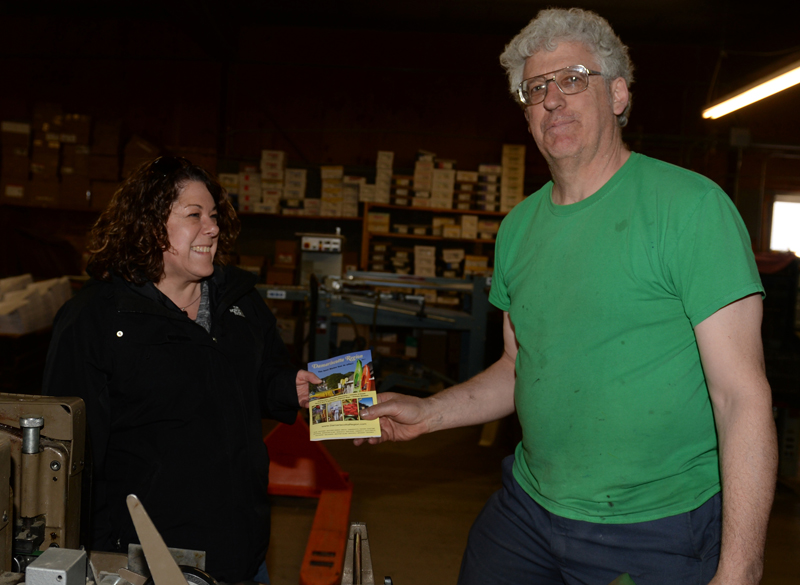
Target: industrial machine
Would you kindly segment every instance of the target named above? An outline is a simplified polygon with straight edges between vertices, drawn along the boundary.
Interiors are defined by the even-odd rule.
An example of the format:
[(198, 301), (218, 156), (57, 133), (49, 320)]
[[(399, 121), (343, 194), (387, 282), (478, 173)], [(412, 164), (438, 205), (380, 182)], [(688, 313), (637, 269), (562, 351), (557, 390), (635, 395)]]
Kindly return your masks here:
[[(188, 585), (216, 585), (214, 579), (204, 571), (206, 554), (202, 551), (168, 548), (136, 496), (128, 496), (128, 509), (142, 545), (129, 545), (128, 554), (80, 550), (82, 479), (90, 486), (85, 459), (85, 405), (81, 399), (9, 394), (0, 394), (0, 585), (15, 585), (24, 580), (30, 585)], [(310, 441), (308, 428), (299, 416), (298, 425), (281, 425), (265, 440), (273, 454), (269, 493), (319, 498), (317, 516), (309, 538), (307, 557), (301, 569), (300, 582), (309, 585), (339, 585), (353, 485), (323, 447)]]
[(0, 507), (3, 511), (0, 533), (0, 560), (4, 571), (22, 572), (43, 551), (53, 547), (77, 549), (80, 543), (81, 485), (85, 462), (84, 452), (85, 438), (85, 408), (82, 400), (75, 398), (62, 398), (6, 394), (0, 394), (0, 440), (4, 445), (0, 450), (2, 477), (0, 481)]
[(340, 228), (336, 228), (336, 234), (321, 234), (305, 233), (297, 234), (301, 237), (300, 246), (300, 256), (301, 264), (300, 285), (308, 286), (312, 275), (322, 281), (329, 277), (340, 278), (343, 272), (343, 261), (344, 237), (340, 232)]
[[(310, 325), (314, 333), (310, 335), (308, 359), (312, 361), (327, 359), (331, 354), (331, 346), (339, 326), (357, 324), (369, 325), (373, 330), (379, 327), (402, 327), (439, 330), (452, 330), (461, 333), (461, 350), (459, 364), (459, 380), (465, 380), (483, 370), (487, 316), (490, 306), (488, 299), (489, 278), (476, 276), (468, 279), (451, 279), (372, 272), (351, 271), (341, 278), (329, 276), (322, 280), (316, 276), (310, 279), (308, 290), (299, 290), (295, 287), (280, 287), (272, 285), (258, 285), (258, 290), (266, 298), (309, 302)], [(429, 305), (422, 291), (460, 295), (461, 302), (454, 308)]]

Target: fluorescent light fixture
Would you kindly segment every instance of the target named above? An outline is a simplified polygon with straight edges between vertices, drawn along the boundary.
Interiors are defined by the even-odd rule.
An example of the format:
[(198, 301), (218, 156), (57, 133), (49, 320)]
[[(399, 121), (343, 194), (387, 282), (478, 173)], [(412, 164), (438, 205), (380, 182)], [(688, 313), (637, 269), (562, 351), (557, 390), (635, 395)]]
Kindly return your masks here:
[(758, 101), (800, 83), (800, 60), (779, 70), (774, 73), (755, 82), (720, 100), (714, 105), (705, 109), (702, 114), (703, 118), (709, 119), (715, 119)]

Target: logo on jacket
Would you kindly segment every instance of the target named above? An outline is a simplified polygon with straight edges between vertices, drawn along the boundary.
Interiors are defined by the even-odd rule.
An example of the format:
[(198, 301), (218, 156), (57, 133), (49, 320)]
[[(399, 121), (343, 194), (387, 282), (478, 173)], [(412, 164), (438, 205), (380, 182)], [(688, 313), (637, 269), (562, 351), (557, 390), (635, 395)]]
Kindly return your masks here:
[(245, 316), (244, 314), (238, 306), (234, 305), (234, 306), (230, 307), (229, 311), (234, 314), (236, 315), (244, 318)]

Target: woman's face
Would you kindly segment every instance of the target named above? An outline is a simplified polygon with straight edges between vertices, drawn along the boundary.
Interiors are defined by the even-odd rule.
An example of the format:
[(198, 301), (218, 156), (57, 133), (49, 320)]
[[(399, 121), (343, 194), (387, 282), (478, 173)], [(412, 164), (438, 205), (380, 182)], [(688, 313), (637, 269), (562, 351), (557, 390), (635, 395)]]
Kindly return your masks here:
[(163, 252), (164, 266), (164, 276), (160, 282), (168, 281), (176, 285), (199, 281), (213, 273), (213, 261), (217, 247), (219, 231), (217, 224), (217, 208), (211, 195), (203, 183), (194, 181), (186, 185), (173, 205), (166, 225), (170, 248)]

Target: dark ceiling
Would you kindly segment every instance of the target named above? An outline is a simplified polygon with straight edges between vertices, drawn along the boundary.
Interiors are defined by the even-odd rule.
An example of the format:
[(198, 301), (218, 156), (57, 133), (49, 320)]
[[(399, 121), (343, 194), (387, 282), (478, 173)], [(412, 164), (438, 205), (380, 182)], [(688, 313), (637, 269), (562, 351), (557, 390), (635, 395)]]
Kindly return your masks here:
[(299, 0), (290, 1), (258, 0), (223, 1), (215, 0), (94, 0), (32, 0), (0, 3), (0, 16), (21, 16), (65, 18), (117, 18), (178, 20), (195, 25), (202, 23), (206, 30), (222, 36), (234, 34), (238, 28), (255, 24), (266, 25), (317, 26), (335, 28), (370, 28), (427, 32), (452, 31), (492, 34), (513, 34), (528, 22), (539, 9), (549, 6), (578, 6), (593, 10), (607, 18), (627, 43), (698, 43), (735, 51), (781, 51), (800, 45), (797, 25), (800, 9), (796, 3), (768, 0), (764, 2), (713, 0), (585, 0), (572, 3), (525, 0)]
[(596, 11), (608, 19), (625, 43), (632, 45), (700, 45), (721, 51), (727, 75), (744, 78), (755, 75), (764, 67), (800, 51), (800, 2), (736, 0), (583, 0), (573, 3), (526, 0), (242, 0), (236, 1), (200, 0), (31, 0), (0, 3), (0, 17), (11, 17), (20, 22), (120, 19), (160, 21), (172, 24), (189, 33), (212, 59), (233, 59), (241, 32), (255, 26), (295, 26), (337, 29), (365, 29), (428, 33), (439, 32), (496, 35), (510, 39), (542, 8), (550, 6), (578, 6)]

